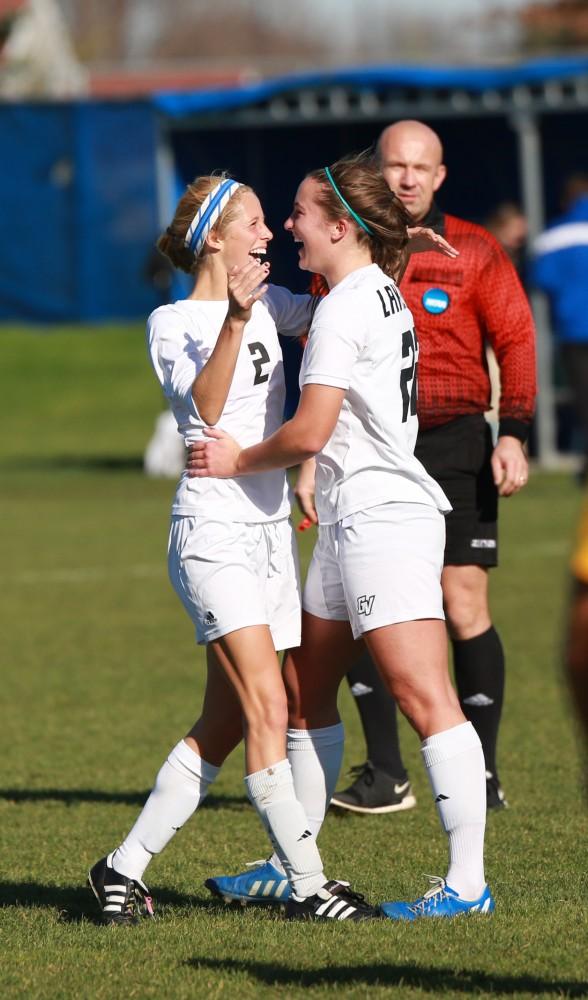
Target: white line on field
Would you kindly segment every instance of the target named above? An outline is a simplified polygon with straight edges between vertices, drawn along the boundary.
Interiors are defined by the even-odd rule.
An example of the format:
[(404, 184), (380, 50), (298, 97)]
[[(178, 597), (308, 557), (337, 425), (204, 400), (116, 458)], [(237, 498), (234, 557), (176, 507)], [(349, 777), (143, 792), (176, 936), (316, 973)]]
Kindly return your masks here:
[(123, 567), (90, 567), (66, 568), (46, 570), (32, 570), (22, 571), (0, 581), (6, 584), (17, 584), (62, 583), (66, 584), (91, 583), (116, 575), (118, 577), (125, 576), (135, 578), (145, 578), (158, 576), (165, 573), (164, 564), (153, 565), (147, 564), (140, 564)]

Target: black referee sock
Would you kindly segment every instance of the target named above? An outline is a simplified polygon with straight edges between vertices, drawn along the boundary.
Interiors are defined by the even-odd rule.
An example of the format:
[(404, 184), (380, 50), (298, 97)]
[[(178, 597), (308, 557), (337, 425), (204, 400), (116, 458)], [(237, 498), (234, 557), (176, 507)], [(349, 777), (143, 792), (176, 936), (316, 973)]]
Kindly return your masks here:
[(384, 771), (392, 777), (406, 780), (407, 773), (402, 759), (398, 736), (396, 703), (386, 688), (369, 654), (365, 652), (347, 676), (348, 683), (354, 696), (361, 719), (367, 746), (367, 757), (375, 767)]
[(471, 721), (481, 740), (487, 770), (497, 777), (496, 752), (498, 732), (502, 710), (505, 675), (504, 655), (501, 641), (495, 629), (492, 625), (487, 631), (471, 639), (452, 642), (454, 659), (455, 680), (461, 707), (467, 719)]

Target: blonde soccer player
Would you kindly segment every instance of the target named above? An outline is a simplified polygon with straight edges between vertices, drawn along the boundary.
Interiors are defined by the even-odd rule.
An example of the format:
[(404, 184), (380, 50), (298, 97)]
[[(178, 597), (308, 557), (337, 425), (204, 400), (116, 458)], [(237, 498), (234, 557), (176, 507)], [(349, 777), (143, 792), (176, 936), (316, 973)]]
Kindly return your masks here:
[[(124, 841), (90, 868), (89, 881), (106, 924), (127, 924), (154, 911), (143, 877), (147, 867), (201, 804), (223, 761), (244, 734), (247, 793), (270, 837), (286, 873), (280, 882), (287, 895), (327, 918), (362, 920), (379, 914), (345, 883), (327, 879), (307, 815), (296, 796), (286, 750), (287, 702), (277, 651), (296, 646), (300, 643), (300, 599), (296, 549), (289, 517), (290, 507), (285, 472), (278, 467), (243, 478), (199, 479), (181, 478), (173, 501), (169, 545), (169, 572), (174, 587), (195, 627), (197, 642), (207, 647), (207, 681), (201, 715), (185, 737), (174, 747), (160, 769), (152, 791), (138, 819)], [(186, 443), (201, 441), (206, 427), (218, 426), (249, 444), (275, 432), (282, 422), (285, 388), (278, 332), (297, 335), (309, 325), (313, 302), (268, 283), (267, 245), (272, 238), (258, 198), (251, 188), (225, 176), (197, 177), (180, 200), (172, 222), (158, 244), (174, 265), (195, 277), (189, 298), (156, 309), (147, 322), (150, 361)], [(301, 915), (293, 905), (290, 916)]]

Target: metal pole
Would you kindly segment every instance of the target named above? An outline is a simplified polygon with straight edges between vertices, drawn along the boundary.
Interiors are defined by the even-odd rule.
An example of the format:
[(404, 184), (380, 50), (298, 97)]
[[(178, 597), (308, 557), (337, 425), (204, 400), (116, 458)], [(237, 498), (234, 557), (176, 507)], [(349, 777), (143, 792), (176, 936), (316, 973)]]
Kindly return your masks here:
[[(539, 388), (535, 424), (536, 428), (538, 464), (546, 469), (558, 466), (555, 405), (555, 396), (553, 382), (553, 351), (548, 309), (544, 295), (532, 291), (530, 298), (537, 330), (537, 371)], [(517, 136), (519, 156), (519, 167), (523, 208), (528, 222), (530, 243), (544, 229), (544, 213), (541, 138), (536, 116), (526, 111), (513, 113), (510, 122)]]
[[(157, 116), (157, 133), (155, 166), (159, 224), (162, 231), (171, 222), (177, 201), (182, 192), (183, 185), (176, 166), (170, 128), (161, 114)], [(193, 283), (189, 276), (175, 268), (172, 279), (171, 294), (173, 299), (184, 298), (190, 293)]]
[(168, 128), (162, 116), (158, 116), (156, 125), (157, 129), (155, 167), (159, 225), (163, 229), (171, 220), (176, 201), (176, 188), (177, 188), (174, 159)]

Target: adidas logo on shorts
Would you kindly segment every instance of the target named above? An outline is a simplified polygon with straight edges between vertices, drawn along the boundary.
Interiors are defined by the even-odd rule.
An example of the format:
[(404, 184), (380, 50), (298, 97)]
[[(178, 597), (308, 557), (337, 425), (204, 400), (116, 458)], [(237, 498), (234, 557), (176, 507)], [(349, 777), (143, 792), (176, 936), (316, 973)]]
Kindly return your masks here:
[(212, 625), (217, 623), (217, 619), (213, 613), (210, 609), (206, 614), (204, 618), (204, 623), (207, 625)]

